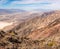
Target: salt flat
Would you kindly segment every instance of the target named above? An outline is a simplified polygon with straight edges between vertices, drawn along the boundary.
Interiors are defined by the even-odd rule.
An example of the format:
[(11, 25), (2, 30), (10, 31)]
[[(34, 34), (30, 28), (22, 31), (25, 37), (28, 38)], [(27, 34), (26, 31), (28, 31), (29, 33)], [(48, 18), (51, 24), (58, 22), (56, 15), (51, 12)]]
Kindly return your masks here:
[(0, 29), (3, 29), (4, 27), (14, 24), (11, 22), (12, 23), (4, 22), (0, 22)]

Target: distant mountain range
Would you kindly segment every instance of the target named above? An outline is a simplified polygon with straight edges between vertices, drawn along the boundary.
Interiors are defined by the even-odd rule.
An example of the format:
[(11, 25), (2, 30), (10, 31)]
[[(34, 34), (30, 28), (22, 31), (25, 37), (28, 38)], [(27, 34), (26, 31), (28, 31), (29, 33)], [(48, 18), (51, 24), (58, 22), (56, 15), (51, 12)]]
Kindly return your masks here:
[(7, 14), (17, 13), (22, 12), (27, 12), (25, 10), (17, 9), (0, 9), (0, 15)]

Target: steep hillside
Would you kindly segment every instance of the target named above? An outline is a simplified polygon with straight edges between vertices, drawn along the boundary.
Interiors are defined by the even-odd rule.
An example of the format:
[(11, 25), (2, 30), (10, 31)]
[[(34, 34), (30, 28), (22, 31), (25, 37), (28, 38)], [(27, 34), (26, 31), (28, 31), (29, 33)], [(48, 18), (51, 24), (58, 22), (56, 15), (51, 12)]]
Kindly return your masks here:
[[(28, 37), (33, 39), (34, 40), (41, 39), (42, 40), (49, 37), (50, 36), (54, 35), (55, 34), (59, 34), (60, 32), (59, 33), (60, 29), (60, 18), (58, 19), (57, 19), (51, 23), (49, 25), (40, 29), (36, 29), (38, 30), (32, 32), (31, 35), (28, 36)], [(42, 29), (43, 31), (40, 30)], [(36, 34), (37, 34), (37, 35), (36, 36)]]
[[(10, 19), (9, 19), (5, 22), (15, 22), (13, 24), (5, 27), (1, 30), (0, 31), (0, 40), (1, 38), (0, 43), (0, 48), (5, 49), (60, 49), (60, 11), (51, 11), (51, 12), (37, 13), (32, 13), (26, 14), (26, 12), (24, 16), (23, 14), (23, 16), (19, 14), (15, 15), (13, 15), (11, 16), (17, 19), (12, 19), (14, 18)], [(15, 21), (10, 21), (10, 20), (14, 20)], [(3, 20), (2, 22), (4, 22)]]

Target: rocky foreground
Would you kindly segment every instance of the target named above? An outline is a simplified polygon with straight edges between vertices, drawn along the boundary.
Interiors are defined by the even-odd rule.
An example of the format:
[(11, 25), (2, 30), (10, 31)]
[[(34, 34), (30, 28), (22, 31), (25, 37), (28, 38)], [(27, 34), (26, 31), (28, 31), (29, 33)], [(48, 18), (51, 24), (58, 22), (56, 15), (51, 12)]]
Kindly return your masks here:
[[(0, 49), (60, 49), (60, 11), (54, 11), (50, 12), (38, 13), (28, 14), (24, 13), (26, 14), (22, 16), (22, 15), (18, 14), (16, 15), (12, 15), (7, 18), (7, 20), (5, 17), (5, 21), (3, 18), (4, 18), (3, 16), (1, 20), (0, 18), (0, 21), (6, 22), (4, 21), (8, 22), (15, 22), (11, 25), (7, 26), (0, 30)], [(22, 17), (21, 19), (21, 15)]]

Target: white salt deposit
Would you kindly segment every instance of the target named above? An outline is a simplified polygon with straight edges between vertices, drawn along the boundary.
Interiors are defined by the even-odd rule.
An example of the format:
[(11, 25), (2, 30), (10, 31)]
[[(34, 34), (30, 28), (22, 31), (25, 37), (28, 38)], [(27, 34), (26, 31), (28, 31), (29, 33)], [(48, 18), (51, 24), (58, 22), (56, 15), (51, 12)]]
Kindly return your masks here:
[(12, 23), (4, 22), (0, 22), (0, 29), (3, 29), (4, 27), (14, 24), (11, 22)]

